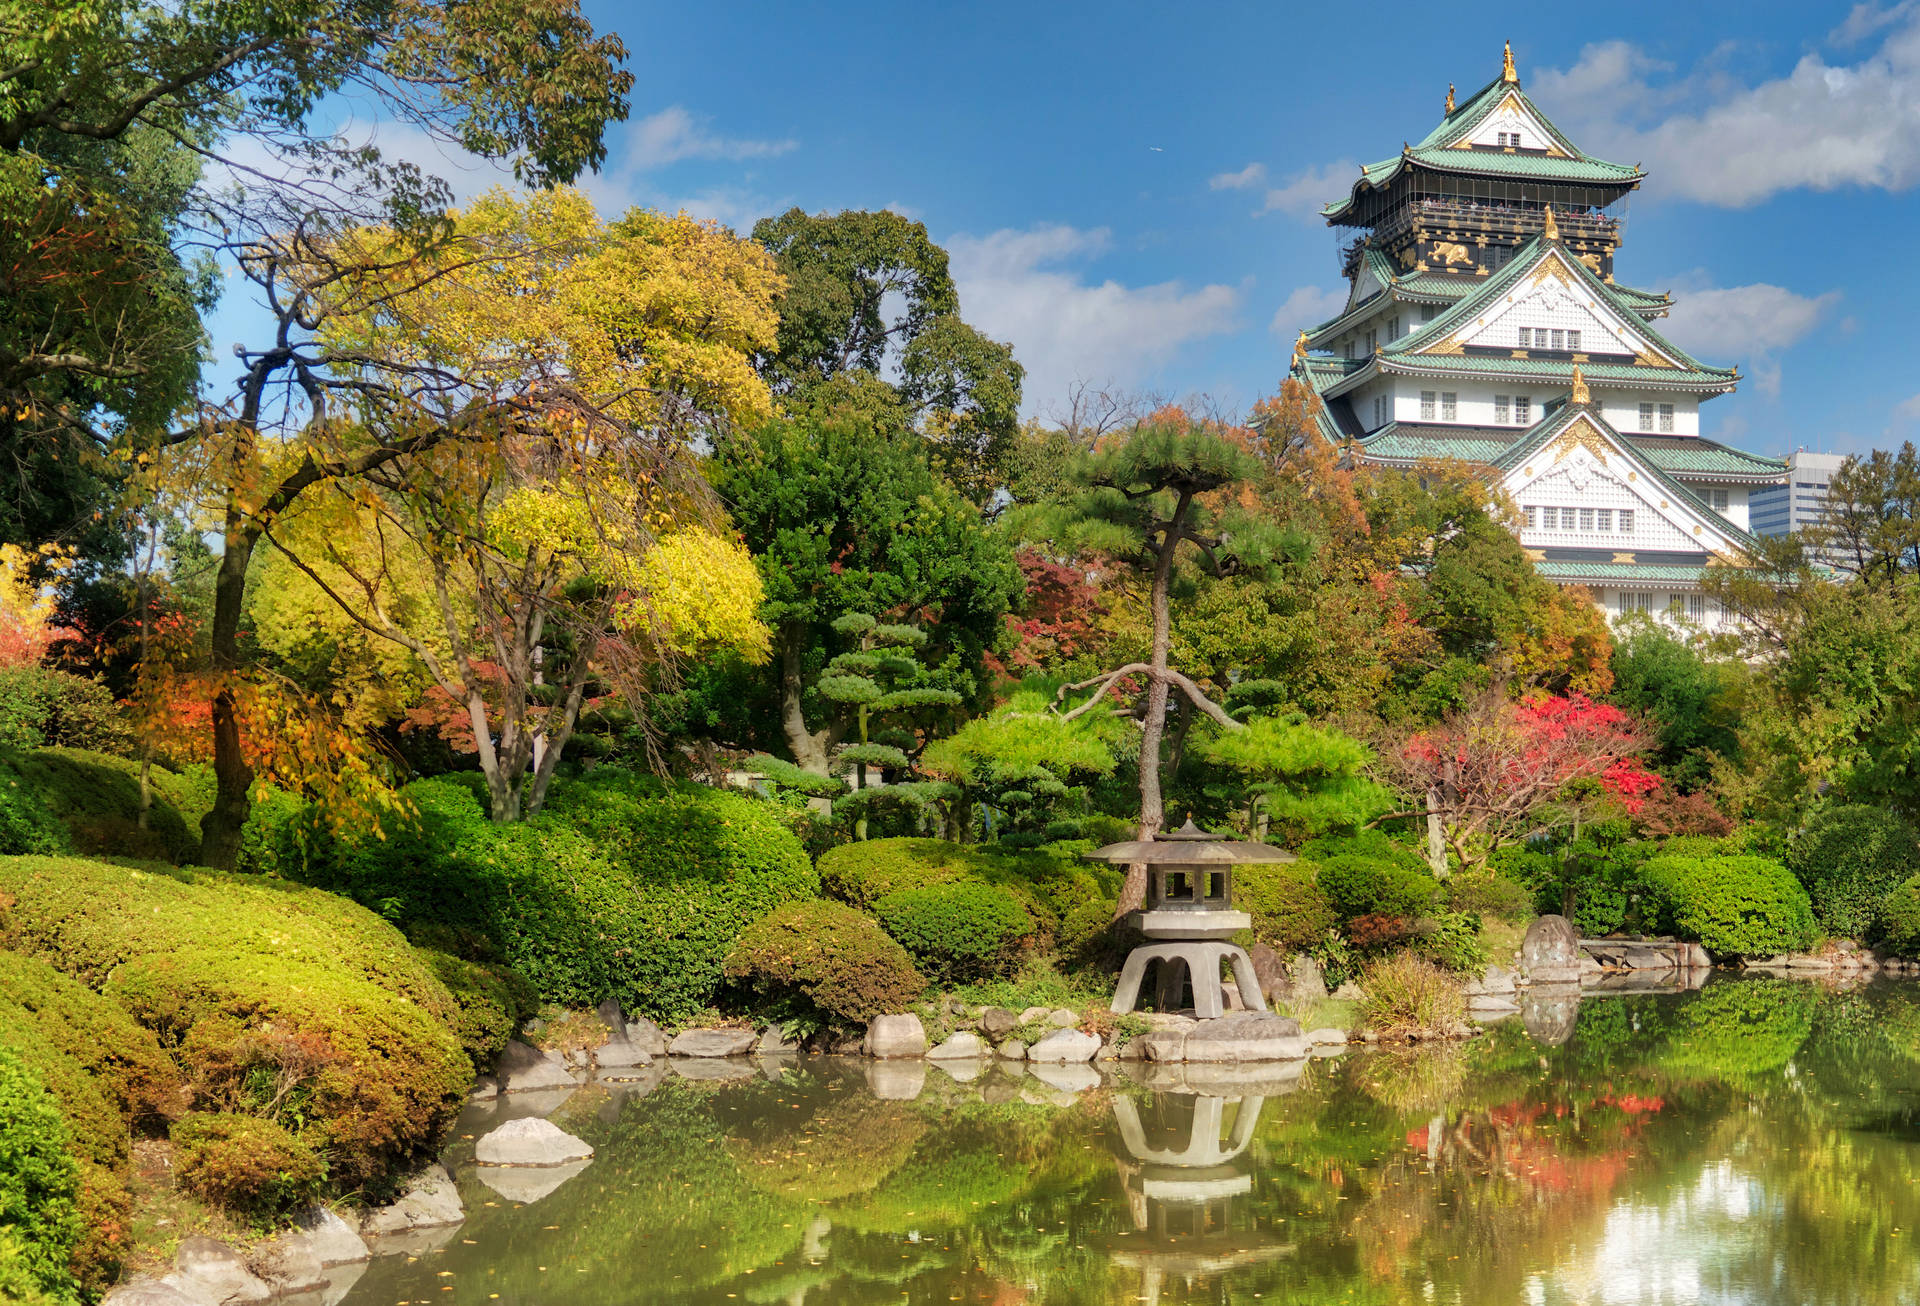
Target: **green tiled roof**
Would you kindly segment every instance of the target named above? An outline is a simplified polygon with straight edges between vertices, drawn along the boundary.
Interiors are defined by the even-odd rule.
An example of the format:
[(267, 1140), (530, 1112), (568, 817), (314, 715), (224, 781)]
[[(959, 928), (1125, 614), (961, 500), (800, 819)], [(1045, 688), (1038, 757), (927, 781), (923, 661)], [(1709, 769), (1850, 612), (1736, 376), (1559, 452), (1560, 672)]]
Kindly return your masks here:
[[(1412, 374), (1435, 373), (1467, 373), (1569, 382), (1574, 364), (1566, 360), (1458, 355), (1395, 355), (1382, 348), (1382, 370)], [(1686, 388), (1729, 388), (1738, 379), (1735, 371), (1702, 367), (1661, 368), (1622, 363), (1584, 362), (1577, 365), (1587, 380), (1641, 386), (1679, 385)]]
[(1360, 444), (1367, 458), (1386, 460), (1456, 459), (1478, 463), (1490, 463), (1514, 443), (1524, 432), (1518, 429), (1503, 430), (1486, 428), (1390, 423), (1366, 437)]
[(1698, 584), (1705, 567), (1688, 564), (1587, 562), (1577, 561), (1536, 561), (1533, 568), (1542, 576), (1551, 580), (1578, 583), (1604, 581), (1639, 583)]
[(1744, 477), (1776, 477), (1785, 471), (1787, 465), (1782, 461), (1736, 449), (1700, 436), (1651, 436), (1627, 434), (1622, 437), (1634, 448), (1661, 469), (1670, 473), (1695, 476), (1722, 474)]
[[(1322, 214), (1332, 220), (1350, 207), (1362, 184), (1377, 188), (1389, 185), (1404, 167), (1413, 162), (1435, 171), (1606, 185), (1633, 185), (1645, 175), (1636, 167), (1596, 159), (1579, 150), (1523, 92), (1519, 85), (1498, 77), (1462, 102), (1419, 142), (1396, 157), (1362, 167), (1362, 177), (1347, 197), (1325, 206)], [(1456, 143), (1470, 136), (1503, 102), (1510, 92), (1555, 141), (1566, 156), (1454, 148)]]

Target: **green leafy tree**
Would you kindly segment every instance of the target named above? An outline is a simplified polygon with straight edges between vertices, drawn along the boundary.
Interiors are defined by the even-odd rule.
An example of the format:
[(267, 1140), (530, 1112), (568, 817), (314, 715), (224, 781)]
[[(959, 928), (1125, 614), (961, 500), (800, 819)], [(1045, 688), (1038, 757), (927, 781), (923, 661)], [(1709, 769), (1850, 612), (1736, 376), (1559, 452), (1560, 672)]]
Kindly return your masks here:
[[(962, 319), (946, 251), (930, 239), (924, 224), (887, 210), (810, 215), (797, 208), (755, 224), (752, 236), (774, 253), (787, 280), (777, 348), (761, 357), (762, 370), (779, 393), (797, 396), (823, 386), (857, 385), (922, 431), (939, 471), (973, 501), (984, 504), (1004, 479), (1003, 462), (1017, 430), (1023, 371), (1008, 345), (991, 340)], [(881, 380), (891, 369), (898, 381)]]
[(852, 406), (825, 411), (807, 410), (748, 431), (721, 432), (707, 471), (759, 566), (767, 598), (760, 615), (774, 631), (774, 676), (760, 684), (791, 760), (814, 775), (829, 775), (834, 753), (860, 725), (857, 705), (823, 692), (822, 672), (842, 654), (882, 654), (860, 647), (867, 632), (835, 628), (841, 617), (857, 612), (923, 633), (913, 690), (951, 692), (960, 706), (984, 705), (991, 687), (984, 656), (1003, 636), (1003, 619), (1023, 584), (1010, 547), (984, 523), (980, 511), (936, 476), (918, 436)]
[(956, 787), (960, 809), (970, 814), (984, 808), (998, 815), (993, 827), (1002, 843), (1038, 843), (1048, 838), (1072, 838), (1081, 835), (1079, 818), (1087, 814), (1088, 784), (1115, 771), (1119, 754), (1131, 745), (1113, 719), (1087, 716), (1070, 721), (1047, 710), (1052, 694), (1044, 681), (1018, 687), (993, 714), (970, 721), (953, 734), (930, 745), (922, 759), (922, 770)]
[(1645, 718), (1654, 728), (1658, 743), (1651, 760), (1656, 771), (1685, 793), (1710, 783), (1713, 758), (1725, 758), (1730, 765), (1739, 763), (1738, 722), (1743, 669), (1739, 664), (1713, 660), (1661, 624), (1636, 616), (1618, 637), (1612, 658), (1614, 681), (1611, 701)]

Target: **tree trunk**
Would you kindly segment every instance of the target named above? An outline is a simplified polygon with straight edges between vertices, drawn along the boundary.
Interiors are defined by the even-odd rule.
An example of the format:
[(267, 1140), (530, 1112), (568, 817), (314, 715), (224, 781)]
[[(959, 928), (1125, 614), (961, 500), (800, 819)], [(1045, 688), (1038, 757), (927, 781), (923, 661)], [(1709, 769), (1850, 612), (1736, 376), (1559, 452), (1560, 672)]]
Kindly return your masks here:
[[(1157, 553), (1151, 593), (1152, 631), (1151, 665), (1153, 672), (1148, 688), (1139, 762), (1141, 811), (1138, 839), (1151, 840), (1165, 825), (1160, 769), (1161, 750), (1170, 686), (1165, 674), (1170, 654), (1170, 610), (1169, 595), (1171, 570), (1190, 496), (1183, 493), (1165, 529)], [(1116, 910), (1116, 919), (1144, 905), (1147, 875), (1145, 864), (1130, 864)]]
[(1436, 879), (1444, 878), (1446, 870), (1446, 848), (1441, 811), (1439, 786), (1429, 786), (1426, 801), (1427, 855), (1430, 867)]
[(796, 765), (809, 772), (823, 776), (830, 775), (824, 732), (816, 733), (808, 730), (802, 707), (804, 684), (802, 661), (802, 627), (797, 623), (790, 623), (782, 628), (781, 651), (781, 725)]
[(238, 630), (242, 614), (245, 580), (258, 533), (241, 523), (238, 508), (229, 504), (224, 549), (215, 580), (214, 609), (210, 635), (211, 663), (218, 687), (212, 706), (213, 764), (216, 781), (215, 801), (202, 821), (201, 863), (217, 870), (235, 870), (243, 828), (249, 814), (248, 794), (254, 775), (243, 754), (233, 680), (240, 668)]

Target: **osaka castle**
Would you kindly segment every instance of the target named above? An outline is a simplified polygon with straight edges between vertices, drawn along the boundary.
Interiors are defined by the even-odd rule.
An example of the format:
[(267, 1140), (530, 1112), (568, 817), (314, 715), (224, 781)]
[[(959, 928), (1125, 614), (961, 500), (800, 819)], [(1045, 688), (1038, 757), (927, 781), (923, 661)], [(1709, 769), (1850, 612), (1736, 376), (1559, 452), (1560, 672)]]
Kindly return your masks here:
[(1672, 297), (1616, 282), (1623, 202), (1647, 177), (1641, 168), (1588, 157), (1524, 93), (1509, 47), (1500, 76), (1460, 101), (1449, 87), (1441, 122), (1394, 157), (1361, 168), (1349, 194), (1322, 210), (1330, 226), (1354, 233), (1340, 254), (1350, 293), (1340, 315), (1300, 334), (1289, 374), (1319, 396), (1321, 432), (1358, 462), (1405, 467), (1440, 458), (1484, 465), (1517, 506), (1519, 538), (1544, 578), (1586, 588), (1611, 615), (1644, 611), (1715, 630), (1728, 622), (1702, 592), (1701, 572), (1713, 559), (1737, 560), (1751, 547), (1749, 496), (1785, 482), (1786, 464), (1712, 440), (1700, 433), (1703, 403), (1736, 388), (1739, 372), (1699, 361), (1667, 340), (1654, 325), (1673, 307)]

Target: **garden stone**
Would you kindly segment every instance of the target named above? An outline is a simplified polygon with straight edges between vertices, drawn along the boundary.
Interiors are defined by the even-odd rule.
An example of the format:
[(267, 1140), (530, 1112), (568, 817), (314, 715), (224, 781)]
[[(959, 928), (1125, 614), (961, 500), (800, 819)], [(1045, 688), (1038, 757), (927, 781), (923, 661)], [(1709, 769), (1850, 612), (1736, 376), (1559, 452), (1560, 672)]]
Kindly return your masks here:
[(1331, 995), (1335, 1000), (1358, 1002), (1364, 1001), (1366, 996), (1364, 990), (1357, 982), (1349, 980), (1342, 983)]
[(476, 1168), (476, 1174), (480, 1181), (499, 1196), (511, 1202), (529, 1204), (539, 1201), (588, 1168), (590, 1160), (580, 1160), (562, 1164), (536, 1167), (482, 1166)]
[(1073, 1028), (1079, 1024), (1079, 1015), (1069, 1009), (1054, 1009), (1048, 1017), (1049, 1023), (1058, 1028)]
[(667, 1049), (670, 1054), (677, 1057), (716, 1058), (744, 1055), (752, 1050), (756, 1040), (751, 1029), (728, 1029), (692, 1029), (683, 1031), (672, 1040)]
[(630, 1018), (625, 1025), (625, 1034), (628, 1042), (651, 1056), (666, 1055), (668, 1042), (663, 1032), (654, 1022), (645, 1018)]
[(1522, 944), (1522, 964), (1533, 983), (1576, 981), (1580, 978), (1582, 954), (1579, 947), (1577, 933), (1563, 916), (1548, 914), (1537, 918), (1529, 927)]
[(101, 1306), (203, 1306), (208, 1299), (204, 1294), (204, 1290), (192, 1295), (162, 1278), (142, 1277), (118, 1285), (102, 1299)]
[(879, 1100), (908, 1101), (916, 1099), (924, 1089), (927, 1070), (925, 1060), (878, 1061), (868, 1064), (864, 1069), (870, 1091)]
[(1537, 986), (1528, 993), (1521, 1006), (1522, 1020), (1529, 1035), (1546, 1046), (1558, 1046), (1567, 1042), (1576, 1026), (1581, 1000), (1578, 986), (1558, 985), (1554, 986)]
[(1512, 997), (1501, 995), (1480, 995), (1470, 999), (1467, 1007), (1469, 1015), (1475, 1017), (1491, 1017), (1504, 1016), (1520, 1010), (1520, 1006)]
[(1004, 1007), (987, 1007), (982, 1013), (979, 1022), (981, 1032), (990, 1039), (998, 1041), (1007, 1037), (1019, 1023), (1019, 1018), (1012, 1012)]
[(1017, 1062), (1025, 1060), (1028, 1054), (1028, 1047), (1026, 1043), (1018, 1039), (1008, 1038), (999, 1043), (995, 1049), (998, 1055), (1007, 1060)]
[(949, 1015), (957, 1017), (966, 1017), (968, 1013), (968, 1008), (965, 1002), (957, 998), (948, 998), (946, 1005), (946, 1010)]
[(575, 1087), (577, 1082), (561, 1059), (520, 1041), (510, 1040), (501, 1053), (495, 1071), (504, 1092), (509, 1094), (532, 1090)]
[(292, 1218), (292, 1227), (305, 1237), (321, 1264), (326, 1267), (369, 1260), (370, 1253), (364, 1241), (349, 1224), (331, 1209), (315, 1204), (304, 1209)]
[(1038, 1041), (1027, 1049), (1027, 1061), (1032, 1062), (1087, 1062), (1101, 1049), (1101, 1040), (1096, 1036), (1076, 1030), (1061, 1028)]
[(776, 1084), (782, 1083), (787, 1072), (795, 1067), (797, 1058), (789, 1054), (756, 1054), (753, 1059), (753, 1063), (763, 1079)]
[(977, 1059), (943, 1059), (932, 1062), (956, 1083), (970, 1083), (977, 1079), (984, 1073), (987, 1063)]
[(989, 1055), (990, 1050), (977, 1034), (970, 1031), (961, 1031), (953, 1034), (944, 1042), (926, 1053), (928, 1058), (941, 1060), (978, 1059)]
[(326, 1272), (308, 1239), (295, 1230), (264, 1241), (253, 1248), (247, 1259), (249, 1268), (279, 1295), (310, 1291), (324, 1287), (327, 1281)]
[(626, 1069), (648, 1066), (653, 1058), (645, 1051), (624, 1037), (612, 1039), (593, 1051), (593, 1059), (596, 1066), (602, 1070), (617, 1069)]
[(1296, 1020), (1265, 1013), (1243, 1013), (1197, 1023), (1184, 1042), (1181, 1058), (1188, 1062), (1298, 1061), (1306, 1056), (1310, 1045), (1300, 1034), (1300, 1026)]
[(610, 998), (601, 1002), (595, 1009), (596, 1016), (607, 1028), (611, 1037), (624, 1039), (626, 1024), (620, 1005), (616, 999)]
[(1017, 1100), (1019, 1096), (1019, 1086), (1011, 1080), (995, 1077), (981, 1087), (981, 1100), (988, 1105), (1000, 1105)]
[(560, 1165), (591, 1158), (595, 1152), (592, 1146), (560, 1129), (550, 1121), (538, 1117), (509, 1121), (479, 1139), (475, 1147), (475, 1160), (482, 1166), (541, 1166)]
[(1317, 960), (1305, 954), (1298, 954), (1291, 959), (1288, 966), (1291, 981), (1292, 997), (1303, 1000), (1317, 1000), (1326, 998), (1328, 994), (1323, 971)]
[(1308, 1032), (1303, 1035), (1307, 1042), (1315, 1047), (1336, 1045), (1344, 1047), (1350, 1041), (1347, 1031), (1331, 1027), (1323, 1027)]
[(799, 1052), (799, 1044), (786, 1036), (784, 1030), (779, 1025), (770, 1025), (763, 1033), (756, 1048), (757, 1053), (761, 1055), (780, 1055), (793, 1054)]
[(909, 1013), (878, 1016), (869, 1026), (865, 1043), (865, 1055), (882, 1060), (924, 1057), (928, 1044), (924, 1027), (918, 1016)]
[(465, 1213), (454, 1182), (444, 1167), (436, 1163), (428, 1166), (411, 1180), (399, 1199), (390, 1205), (369, 1210), (362, 1221), (361, 1233), (370, 1237), (402, 1233), (417, 1229), (457, 1225), (465, 1219)]
[(1027, 1025), (1045, 1021), (1049, 1018), (1052, 1010), (1044, 1007), (1034, 1006), (1022, 1011), (1018, 1019), (1018, 1025)]
[(1515, 993), (1517, 988), (1513, 973), (1496, 965), (1488, 965), (1479, 982), (1481, 992), (1486, 995), (1509, 995)]
[(473, 1087), (469, 1094), (469, 1102), (484, 1102), (496, 1100), (501, 1094), (500, 1084), (493, 1076), (483, 1074), (476, 1076)]
[(858, 1056), (864, 1054), (866, 1043), (864, 1037), (842, 1039), (833, 1043), (830, 1050), (832, 1054), (838, 1055)]
[(1037, 1063), (1031, 1067), (1030, 1072), (1034, 1078), (1058, 1090), (1075, 1094), (1099, 1087), (1101, 1080), (1100, 1073), (1085, 1063)]
[(166, 1277), (167, 1282), (190, 1297), (201, 1297), (223, 1306), (262, 1301), (273, 1295), (273, 1290), (267, 1283), (250, 1271), (240, 1253), (226, 1244), (207, 1237), (190, 1237), (181, 1241), (176, 1254), (174, 1272)]
[(1263, 995), (1271, 1003), (1286, 1002), (1292, 999), (1292, 982), (1286, 961), (1275, 949), (1265, 943), (1255, 943), (1247, 950)]

